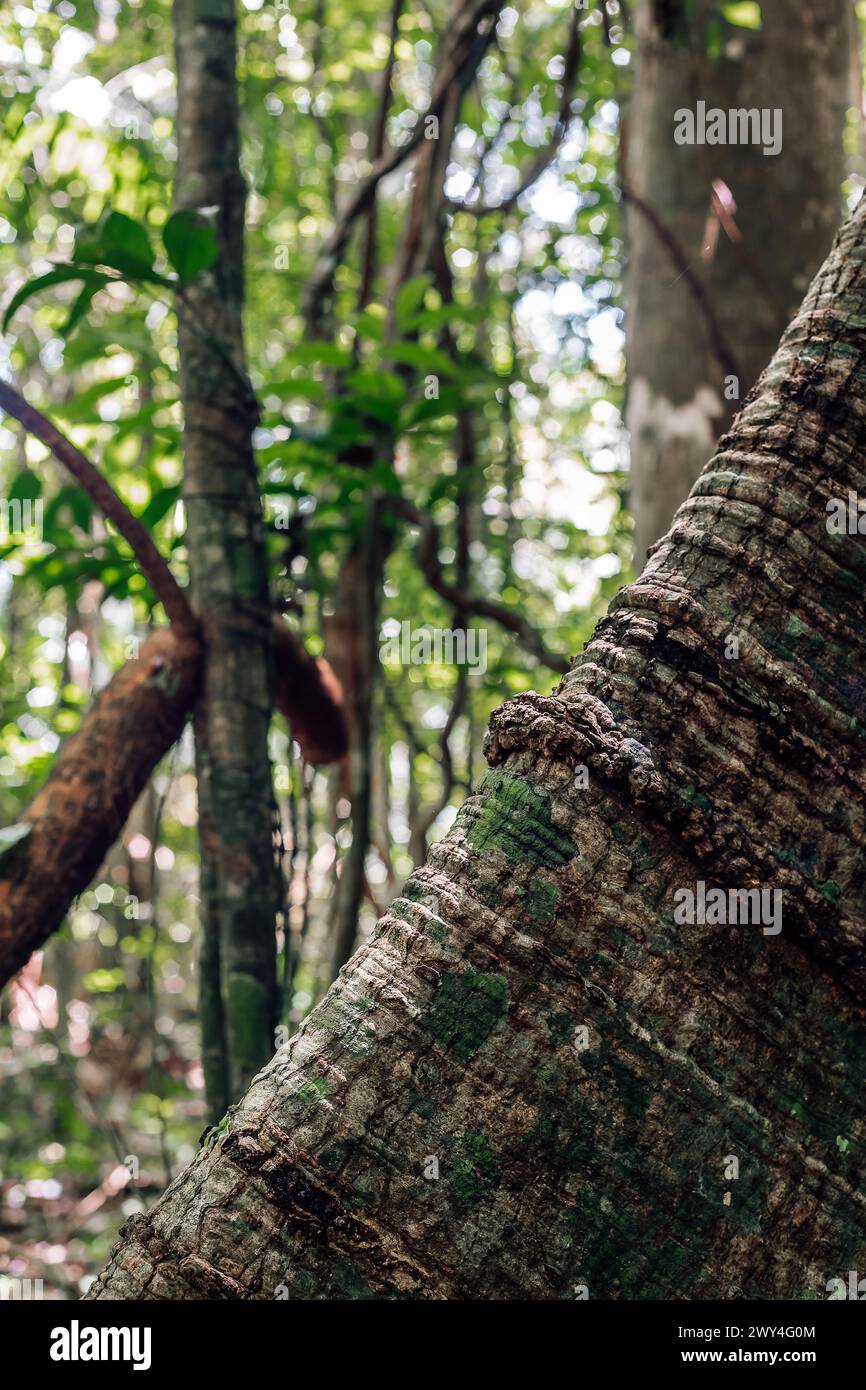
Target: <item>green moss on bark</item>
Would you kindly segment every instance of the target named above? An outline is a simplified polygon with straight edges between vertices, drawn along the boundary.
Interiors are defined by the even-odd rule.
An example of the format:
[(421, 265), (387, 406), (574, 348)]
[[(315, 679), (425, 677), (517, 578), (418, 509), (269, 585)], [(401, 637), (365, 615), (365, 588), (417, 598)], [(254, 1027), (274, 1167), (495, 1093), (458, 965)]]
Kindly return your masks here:
[(468, 1061), (478, 1052), (508, 1008), (508, 987), (504, 976), (479, 973), (468, 967), (460, 976), (446, 973), (443, 978), (435, 1004), (423, 1019), (424, 1025), (442, 1047), (454, 1052), (461, 1061)]
[(498, 771), (491, 771), (481, 780), (477, 797), (467, 804), (462, 813), (469, 845), (477, 851), (500, 850), (510, 862), (531, 864), (552, 869), (560, 868), (576, 856), (577, 850), (570, 840), (552, 822), (549, 797), (537, 792), (527, 780)]

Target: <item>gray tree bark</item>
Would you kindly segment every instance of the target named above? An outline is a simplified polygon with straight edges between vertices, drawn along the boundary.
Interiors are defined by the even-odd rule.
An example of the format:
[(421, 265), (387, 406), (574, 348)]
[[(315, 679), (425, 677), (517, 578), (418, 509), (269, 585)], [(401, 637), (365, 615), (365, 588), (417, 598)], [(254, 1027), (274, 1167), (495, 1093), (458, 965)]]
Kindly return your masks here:
[[(826, 502), (866, 488), (866, 203), (845, 227), (756, 391), (700, 477), (638, 582), (624, 588), (554, 696), (518, 695), (492, 717), (484, 781), (320, 1004), (150, 1213), (132, 1219), (88, 1298), (383, 1298), (485, 1299), (825, 1297), (826, 1281), (866, 1261), (864, 1078), (866, 1074), (864, 877), (866, 662), (863, 540), (827, 532)], [(677, 924), (678, 892), (708, 886), (782, 892), (783, 928)]]
[[(639, 0), (636, 13), (638, 36), (634, 93), (624, 128), (624, 180), (640, 201), (628, 206), (629, 263), (626, 281), (628, 385), (626, 422), (631, 435), (631, 505), (635, 522), (635, 566), (639, 571), (650, 545), (663, 535), (721, 431), (727, 427), (766, 364), (811, 279), (827, 253), (842, 212), (843, 134), (849, 98), (854, 15), (846, 0), (777, 0), (763, 5), (760, 32), (721, 24), (722, 51), (717, 57), (708, 52), (720, 12), (715, 0), (700, 0), (687, 8), (683, 0)], [(675, 112), (702, 100), (708, 108), (779, 109), (782, 113), (782, 152), (765, 157), (760, 146), (674, 143)], [(720, 227), (714, 256), (703, 260), (713, 179), (723, 179), (736, 201), (737, 243)], [(665, 232), (676, 242), (682, 257), (672, 256)]]

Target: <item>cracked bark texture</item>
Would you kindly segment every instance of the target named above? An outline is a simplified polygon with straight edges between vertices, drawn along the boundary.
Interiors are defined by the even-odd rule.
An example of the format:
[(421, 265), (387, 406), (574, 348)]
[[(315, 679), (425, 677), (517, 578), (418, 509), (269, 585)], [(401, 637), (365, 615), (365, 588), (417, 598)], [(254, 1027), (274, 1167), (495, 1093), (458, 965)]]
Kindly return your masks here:
[(184, 496), (193, 606), (202, 623), (205, 645), (202, 693), (194, 711), (199, 817), (202, 936), (200, 1007), (204, 1039), (203, 1056), (209, 1113), (215, 1120), (271, 1054), (277, 1005), (275, 932), (281, 894), (274, 857), (275, 810), (267, 745), (271, 706), (271, 618), (260, 496), (251, 439), (258, 411), (246, 374), (243, 335), (245, 185), (240, 171), (234, 0), (175, 0), (173, 12), (178, 80), (176, 209), (208, 209), (216, 230), (220, 255), (213, 269), (186, 288), (179, 310), (180, 381), (184, 415)]
[[(636, 12), (638, 39), (634, 94), (623, 126), (626, 180), (678, 241), (685, 260), (704, 288), (722, 340), (730, 346), (740, 378), (737, 399), (724, 397), (727, 366), (721, 364), (704, 316), (656, 230), (637, 206), (628, 207), (629, 264), (627, 274), (628, 382), (627, 423), (632, 439), (631, 489), (635, 528), (635, 565), (640, 569), (649, 546), (663, 535), (714, 445), (767, 363), (829, 247), (842, 214), (843, 140), (847, 107), (860, 101), (849, 94), (853, 43), (852, 12), (846, 0), (775, 0), (762, 6), (760, 31), (721, 24), (716, 0), (699, 0), (687, 9), (682, 1), (639, 0)], [(782, 110), (782, 152), (766, 157), (759, 146), (675, 144), (674, 113), (700, 100), (708, 107)], [(743, 240), (736, 245), (721, 228), (713, 258), (702, 259), (713, 179), (723, 179), (737, 203), (735, 221)], [(723, 48), (718, 57), (709, 54), (711, 31), (721, 25)]]
[[(863, 1086), (866, 1075), (864, 860), (866, 673), (863, 540), (826, 532), (825, 502), (866, 486), (866, 216), (861, 209), (844, 229), (758, 387), (699, 479), (637, 583), (624, 588), (554, 696), (522, 695), (498, 709), (489, 728), (487, 776), (316, 1010), (255, 1081), (223, 1127), (147, 1215), (133, 1218), (88, 1297), (170, 1299), (567, 1299), (669, 1299), (826, 1297), (826, 1281), (866, 1261)], [(755, 926), (676, 926), (673, 893), (700, 880), (723, 887), (782, 889), (783, 933), (767, 937)]]

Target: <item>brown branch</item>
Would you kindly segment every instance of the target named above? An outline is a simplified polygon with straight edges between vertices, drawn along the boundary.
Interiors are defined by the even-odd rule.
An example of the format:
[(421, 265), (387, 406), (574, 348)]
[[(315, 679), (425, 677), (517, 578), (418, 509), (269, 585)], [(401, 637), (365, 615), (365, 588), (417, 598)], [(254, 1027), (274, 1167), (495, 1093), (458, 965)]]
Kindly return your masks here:
[(89, 708), (77, 732), (65, 742), (50, 777), (22, 817), (21, 824), (33, 827), (25, 839), (0, 857), (0, 987), (60, 925), (74, 897), (88, 885), (123, 826), (132, 807), (157, 764), (179, 736), (194, 695), (201, 656), (200, 644), (190, 632), (173, 628), (157, 631), (144, 643), (139, 656), (127, 662)]
[(143, 573), (163, 606), (170, 621), (180, 632), (195, 633), (197, 624), (185, 594), (178, 584), (145, 525), (129, 509), (94, 465), (39, 411), (28, 403), (8, 382), (0, 381), (0, 408), (19, 421), (23, 428), (44, 444), (75, 478), (107, 519), (111, 521), (130, 546)]
[(293, 738), (301, 748), (304, 760), (315, 767), (338, 761), (348, 752), (348, 736), (342, 687), (328, 662), (322, 658), (313, 658), (306, 650), (301, 640), (278, 615), (273, 624), (274, 646), (275, 688), (274, 702), (289, 724)]
[(555, 125), (548, 143), (535, 159), (519, 182), (517, 189), (500, 203), (494, 205), (451, 203), (452, 209), (479, 217), (492, 213), (506, 213), (512, 210), (554, 160), (562, 143), (571, 119), (571, 107), (582, 51), (580, 23), (585, 14), (576, 5), (572, 12), (572, 18), (562, 80), (562, 95)]
[[(387, 116), (391, 100), (393, 75), (396, 59), (396, 44), (399, 34), (399, 20), (402, 12), (403, 0), (392, 0), (389, 54), (382, 77), (380, 98), (370, 144), (371, 152), (374, 163), (382, 157), (385, 146)], [(368, 207), (367, 221), (358, 304), (363, 311), (369, 300), (376, 269), (377, 214), (376, 189)]]
[(420, 567), (430, 587), (453, 607), (466, 613), (488, 618), (515, 635), (523, 646), (548, 668), (564, 674), (570, 669), (570, 661), (548, 650), (539, 634), (523, 616), (504, 605), (481, 596), (465, 592), (447, 580), (438, 559), (439, 539), (435, 524), (431, 518), (403, 498), (388, 496), (386, 502), (392, 511), (420, 529), (421, 533), (418, 555)]
[(322, 302), (330, 295), (337, 267), (344, 251), (355, 220), (367, 210), (380, 182), (403, 163), (424, 138), (426, 122), (430, 116), (438, 116), (453, 83), (473, 62), (474, 44), (481, 25), (494, 17), (501, 7), (503, 0), (472, 0), (454, 33), (450, 56), (438, 74), (427, 110), (419, 115), (414, 131), (406, 142), (398, 147), (386, 150), (374, 164), (369, 174), (361, 180), (330, 235), (323, 245), (309, 281), (303, 313), (308, 325), (315, 327), (320, 317)]
[[(22, 816), (20, 825), (33, 827), (20, 843), (0, 856), (0, 988), (60, 925), (73, 899), (88, 886), (154, 769), (179, 736), (195, 696), (202, 647), (194, 634), (174, 627), (155, 631), (142, 646), (140, 655), (128, 661), (90, 706), (77, 732), (64, 743), (48, 781)], [(327, 663), (313, 659), (281, 619), (274, 619), (276, 684), (275, 703), (288, 719), (306, 762), (319, 765), (341, 759), (347, 740), (339, 687)]]
[(651, 206), (645, 201), (626, 183), (621, 182), (621, 194), (624, 202), (630, 202), (651, 225), (661, 243), (667, 251), (680, 276), (685, 282), (705, 322), (712, 348), (725, 375), (734, 376), (741, 381), (742, 375), (719, 322), (701, 279), (694, 271), (680, 242)]

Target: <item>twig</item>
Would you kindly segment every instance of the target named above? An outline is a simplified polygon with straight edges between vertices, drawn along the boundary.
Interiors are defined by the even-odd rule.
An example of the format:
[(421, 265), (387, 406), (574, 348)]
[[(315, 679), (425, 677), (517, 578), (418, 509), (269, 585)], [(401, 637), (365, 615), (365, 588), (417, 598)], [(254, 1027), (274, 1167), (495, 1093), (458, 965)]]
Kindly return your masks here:
[[(378, 161), (384, 153), (387, 118), (392, 92), (392, 83), (396, 57), (396, 45), (399, 34), (399, 22), (404, 0), (393, 0), (391, 18), (389, 54), (382, 77), (380, 97), (371, 140), (371, 152), (374, 162)], [(369, 206), (358, 303), (361, 310), (365, 308), (369, 300), (376, 267), (377, 210), (375, 190)]]
[(468, 9), (468, 13), (455, 34), (451, 57), (438, 75), (427, 111), (419, 115), (414, 131), (406, 142), (398, 147), (387, 150), (375, 161), (369, 174), (360, 181), (331, 234), (325, 241), (310, 279), (305, 301), (304, 316), (308, 323), (315, 324), (318, 320), (320, 303), (330, 294), (335, 274), (355, 220), (368, 208), (380, 182), (403, 163), (424, 138), (427, 120), (432, 116), (438, 116), (452, 84), (472, 57), (472, 40), (482, 22), (493, 17), (501, 7), (501, 0), (473, 0)]
[(652, 207), (623, 182), (620, 187), (623, 201), (631, 203), (651, 225), (659, 240), (668, 252), (680, 276), (686, 283), (696, 304), (704, 318), (713, 350), (725, 374), (742, 379), (740, 370), (719, 323), (702, 281), (694, 272), (682, 246), (674, 234)]
[(600, 0), (599, 8), (601, 13), (605, 45), (609, 50), (612, 46), (610, 19), (608, 14), (606, 0)]
[(520, 181), (517, 189), (499, 204), (491, 205), (452, 203), (453, 210), (464, 212), (479, 217), (492, 213), (506, 213), (512, 210), (554, 160), (566, 133), (571, 117), (571, 103), (582, 52), (580, 27), (583, 11), (576, 5), (572, 13), (572, 19), (562, 79), (562, 95), (555, 125), (548, 144), (536, 157)]
[(39, 411), (28, 403), (8, 382), (0, 381), (0, 409), (19, 421), (23, 428), (43, 443), (77, 480), (106, 518), (111, 521), (130, 546), (146, 579), (163, 605), (171, 623), (182, 633), (196, 633), (198, 626), (186, 596), (174, 577), (145, 525), (129, 509), (94, 465)]
[(464, 592), (445, 578), (438, 557), (438, 532), (432, 519), (403, 498), (387, 496), (386, 503), (392, 511), (420, 529), (421, 535), (418, 556), (422, 571), (431, 588), (456, 609), (490, 619), (514, 634), (525, 648), (550, 669), (564, 674), (571, 668), (567, 659), (549, 651), (540, 636), (526, 619), (506, 606), (479, 595)]

